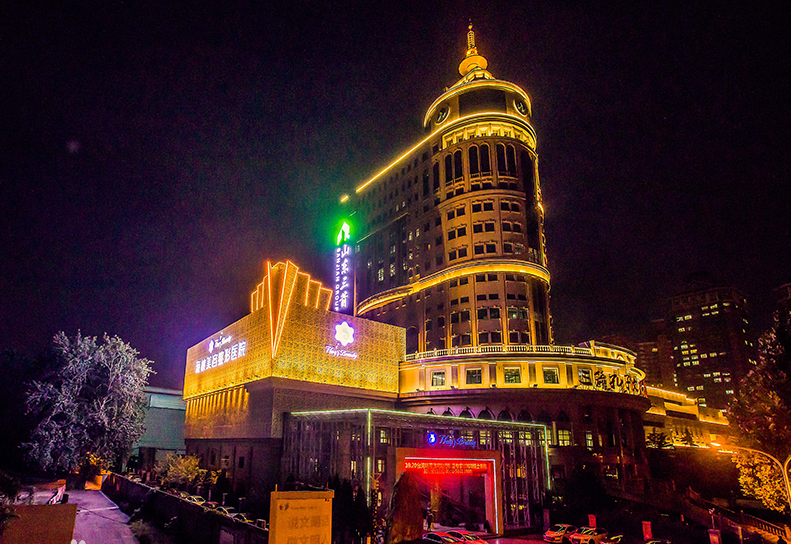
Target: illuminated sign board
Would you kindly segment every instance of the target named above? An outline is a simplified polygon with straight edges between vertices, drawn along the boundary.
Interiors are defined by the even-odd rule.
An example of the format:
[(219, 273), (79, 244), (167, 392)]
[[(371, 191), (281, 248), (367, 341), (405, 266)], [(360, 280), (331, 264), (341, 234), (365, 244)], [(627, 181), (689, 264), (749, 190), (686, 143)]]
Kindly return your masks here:
[(348, 222), (344, 221), (339, 230), (336, 237), (336, 247), (334, 255), (334, 282), (333, 311), (343, 313), (347, 313), (351, 310), (352, 296), (352, 282), (351, 280), (352, 266), (351, 228)]
[(345, 321), (335, 326), (335, 332), (334, 339), (343, 347), (327, 345), (325, 347), (325, 352), (336, 357), (344, 357), (354, 359), (358, 359), (358, 353), (345, 350), (346, 346), (351, 345), (354, 341), (354, 329)]
[(426, 435), (426, 440), (429, 445), (434, 446), (442, 446), (454, 448), (455, 447), (476, 447), (476, 441), (472, 439), (467, 439), (460, 436), (455, 438), (452, 434), (442, 435), (438, 435), (433, 431), (429, 431)]
[(489, 468), (490, 462), (484, 460), (466, 459), (411, 459), (407, 458), (403, 469), (427, 475), (469, 475), (487, 473)]
[(240, 341), (230, 345), (234, 337), (220, 334), (218, 339), (210, 339), (207, 348), (209, 355), (195, 362), (195, 373), (199, 373), (212, 368), (220, 366), (245, 356), (247, 352), (247, 341)]

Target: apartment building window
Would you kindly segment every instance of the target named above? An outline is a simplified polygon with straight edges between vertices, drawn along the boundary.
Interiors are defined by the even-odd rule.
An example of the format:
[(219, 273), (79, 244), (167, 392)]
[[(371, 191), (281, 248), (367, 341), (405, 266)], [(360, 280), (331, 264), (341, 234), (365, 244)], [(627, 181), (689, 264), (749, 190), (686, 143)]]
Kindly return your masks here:
[(559, 372), (557, 367), (543, 367), (543, 380), (545, 384), (559, 384)]
[(521, 384), (521, 372), (519, 367), (505, 367), (503, 373), (504, 379), (504, 383), (509, 384)]
[(442, 371), (433, 371), (431, 375), (431, 384), (433, 387), (446, 386), (446, 374), (444, 370)]
[(482, 384), (482, 368), (472, 368), (466, 370), (466, 384), (471, 385)]

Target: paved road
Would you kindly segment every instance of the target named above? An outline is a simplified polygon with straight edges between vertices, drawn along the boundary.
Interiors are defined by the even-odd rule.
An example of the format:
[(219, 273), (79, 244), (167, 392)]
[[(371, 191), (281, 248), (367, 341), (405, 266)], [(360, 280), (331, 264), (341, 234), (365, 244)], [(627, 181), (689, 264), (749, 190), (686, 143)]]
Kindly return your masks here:
[(76, 503), (78, 507), (72, 544), (96, 544), (138, 544), (127, 524), (129, 517), (119, 510), (117, 506), (98, 489), (69, 490), (69, 503)]

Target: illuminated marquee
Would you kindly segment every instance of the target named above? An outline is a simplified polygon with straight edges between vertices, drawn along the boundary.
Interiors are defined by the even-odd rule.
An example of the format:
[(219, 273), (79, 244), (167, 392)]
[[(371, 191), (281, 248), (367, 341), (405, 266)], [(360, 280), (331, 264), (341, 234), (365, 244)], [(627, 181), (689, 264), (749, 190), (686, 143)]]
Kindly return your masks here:
[(344, 221), (336, 237), (336, 242), (334, 272), (334, 278), (335, 286), (333, 300), (333, 311), (343, 313), (348, 313), (352, 302), (351, 283), (351, 275), (352, 267), (351, 258), (352, 254), (351, 239), (351, 229), (350, 224)]
[(480, 474), (488, 472), (490, 462), (480, 460), (450, 459), (411, 459), (407, 458), (403, 469), (427, 475), (467, 475)]
[(451, 434), (443, 435), (438, 435), (433, 431), (429, 431), (426, 436), (426, 440), (429, 445), (434, 446), (436, 445), (450, 447), (460, 447), (464, 446), (471, 447), (476, 447), (476, 441), (472, 439), (467, 439), (463, 437), (455, 437)]
[(208, 346), (209, 356), (196, 361), (195, 366), (195, 372), (196, 374), (215, 367), (221, 366), (228, 362), (236, 360), (245, 356), (247, 351), (247, 341), (240, 341), (234, 344), (224, 348), (222, 347), (232, 342), (232, 336), (224, 336), (221, 334), (219, 338), (210, 340)]

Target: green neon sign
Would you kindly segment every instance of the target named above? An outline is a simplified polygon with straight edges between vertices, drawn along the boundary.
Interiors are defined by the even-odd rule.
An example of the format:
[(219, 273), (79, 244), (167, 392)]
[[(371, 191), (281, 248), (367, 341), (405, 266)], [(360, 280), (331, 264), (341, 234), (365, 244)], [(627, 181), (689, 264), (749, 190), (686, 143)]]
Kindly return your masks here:
[(351, 229), (350, 225), (345, 221), (344, 221), (340, 228), (339, 232), (338, 232), (336, 241), (336, 245), (339, 246), (350, 241), (351, 237), (350, 233)]

